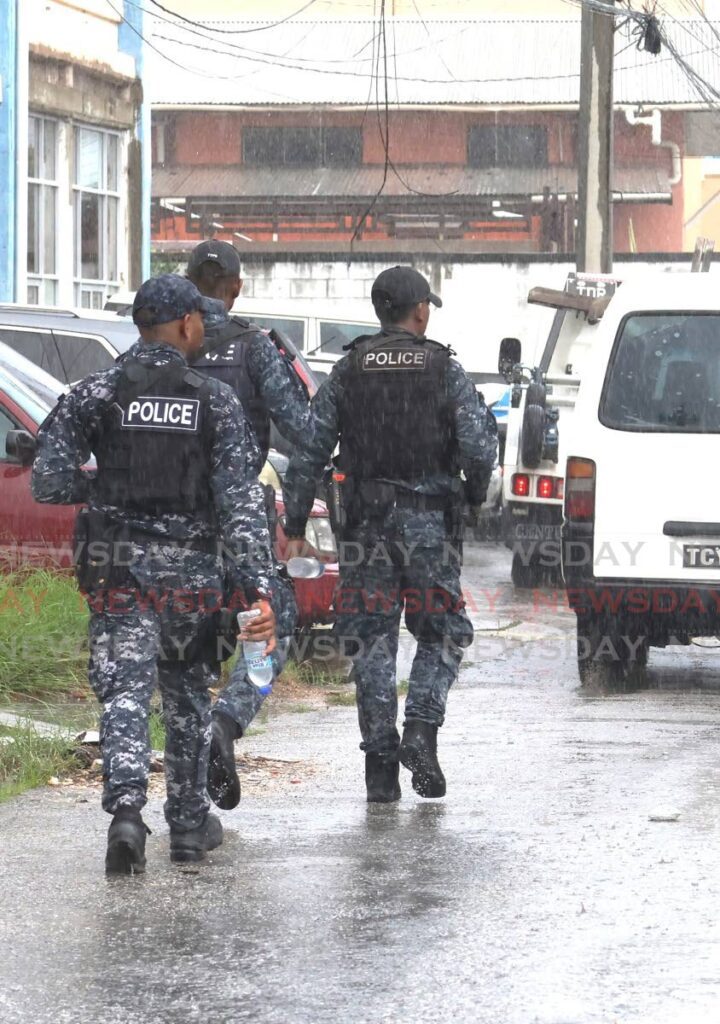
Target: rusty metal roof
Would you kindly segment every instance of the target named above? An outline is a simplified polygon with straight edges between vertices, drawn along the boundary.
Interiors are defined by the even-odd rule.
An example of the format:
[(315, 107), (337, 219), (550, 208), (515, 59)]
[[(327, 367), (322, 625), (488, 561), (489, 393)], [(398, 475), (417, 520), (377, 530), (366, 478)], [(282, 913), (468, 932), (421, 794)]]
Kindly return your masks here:
[[(223, 34), (214, 33), (212, 21), (197, 30), (170, 19), (153, 19), (145, 85), (153, 105), (162, 107), (205, 106), (364, 106), (385, 98), (381, 62), (379, 92), (376, 87), (380, 25), (377, 19), (294, 21), (274, 26), (264, 22), (222, 22)], [(579, 93), (580, 21), (576, 16), (563, 19), (433, 19), (387, 18), (385, 34), (388, 56), (388, 98), (390, 105), (577, 106)], [(616, 32), (615, 101), (617, 105), (705, 105), (698, 91), (665, 47), (658, 57), (639, 50), (623, 29)], [(664, 19), (661, 26), (691, 68), (715, 86), (720, 80), (720, 21), (710, 24), (699, 19)]]
[[(335, 199), (366, 198), (375, 194), (382, 183), (383, 167), (293, 169), (232, 166), (208, 166), (204, 167), (158, 168), (153, 170), (152, 192), (153, 198), (222, 198)], [(545, 187), (560, 193), (577, 191), (577, 169), (570, 167), (552, 167), (545, 169), (500, 168), (476, 169), (464, 167), (398, 167), (401, 178), (391, 171), (382, 194), (386, 197), (411, 196), (418, 200), (418, 191), (427, 200), (437, 197), (445, 203), (469, 197), (501, 198), (524, 197), (541, 193)], [(671, 195), (667, 175), (659, 167), (616, 168), (613, 186), (616, 192), (640, 195)]]

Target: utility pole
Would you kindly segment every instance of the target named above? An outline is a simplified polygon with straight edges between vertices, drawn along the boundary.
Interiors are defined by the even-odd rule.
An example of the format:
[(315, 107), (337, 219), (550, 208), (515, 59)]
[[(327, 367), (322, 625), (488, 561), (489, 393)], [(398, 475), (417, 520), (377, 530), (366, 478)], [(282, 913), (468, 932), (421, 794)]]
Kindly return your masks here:
[[(611, 273), (613, 253), (612, 207), (613, 117), (613, 71), (615, 18), (609, 10), (604, 13), (583, 4), (581, 27), (581, 72), (578, 147), (578, 205), (577, 268), (580, 272)], [(614, 8), (616, 0), (602, 0), (605, 8)]]

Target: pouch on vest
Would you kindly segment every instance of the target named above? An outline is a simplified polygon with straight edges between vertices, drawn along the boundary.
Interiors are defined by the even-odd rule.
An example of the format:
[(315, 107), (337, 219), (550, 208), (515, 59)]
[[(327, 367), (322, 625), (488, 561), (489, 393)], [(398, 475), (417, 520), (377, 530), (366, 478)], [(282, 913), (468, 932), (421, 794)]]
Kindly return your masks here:
[(384, 518), (394, 507), (396, 495), (396, 489), (394, 485), (380, 480), (360, 481), (357, 492), (361, 515), (370, 518)]
[(123, 587), (132, 583), (133, 578), (130, 572), (131, 552), (128, 527), (97, 510), (85, 508), (79, 511), (76, 518), (73, 540), (73, 560), (77, 582), (82, 591), (90, 594), (96, 591)]

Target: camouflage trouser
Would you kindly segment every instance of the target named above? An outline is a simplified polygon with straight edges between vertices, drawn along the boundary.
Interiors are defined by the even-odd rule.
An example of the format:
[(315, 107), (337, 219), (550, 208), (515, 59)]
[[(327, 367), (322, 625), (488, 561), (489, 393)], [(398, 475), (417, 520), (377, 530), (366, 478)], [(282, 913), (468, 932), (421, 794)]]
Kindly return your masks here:
[[(229, 681), (216, 701), (213, 710), (224, 714), (232, 719), (236, 724), (238, 737), (243, 736), (267, 697), (252, 684), (247, 675), (246, 663), (240, 653), (230, 675)], [(272, 655), (274, 678), (278, 676), (284, 667), (286, 656), (284, 650), (277, 649)]]
[(471, 644), (474, 631), (465, 611), (460, 584), (461, 556), (447, 535), (443, 513), (434, 511), (395, 510), (383, 521), (364, 522), (350, 533), (341, 547), (340, 571), (341, 583), (334, 602), (337, 614), (336, 633), (343, 638), (344, 648), (353, 659), (362, 750), (388, 753), (398, 747), (396, 671), (400, 618), (404, 609), (406, 626), (417, 640), (417, 650), (412, 666), (405, 708), (405, 720), (416, 718), (439, 726), (443, 724), (448, 693), (457, 676), (463, 648)]
[(112, 814), (123, 807), (142, 808), (146, 801), (150, 753), (148, 722), (151, 695), (158, 684), (162, 697), (165, 728), (166, 819), (174, 829), (187, 830), (201, 826), (209, 809), (206, 785), (210, 732), (210, 687), (218, 679), (217, 666), (202, 659), (201, 653), (190, 648), (208, 618), (207, 608), (221, 591), (221, 579), (214, 558), (195, 551), (163, 551), (163, 559), (150, 562), (142, 550), (126, 592), (91, 596), (89, 680), (102, 707), (101, 738), (104, 776), (103, 809)]
[[(229, 681), (214, 706), (214, 710), (221, 712), (235, 721), (238, 736), (243, 735), (263, 704), (266, 695), (260, 693), (247, 677), (246, 665), (240, 653), (230, 675)], [(270, 596), (275, 614), (278, 637), (287, 637), (292, 635), (297, 619), (297, 610), (292, 584), (287, 581), (278, 580), (273, 583), (272, 592)], [(287, 645), (279, 641), (278, 646), (272, 656), (275, 679), (282, 672), (287, 656)]]

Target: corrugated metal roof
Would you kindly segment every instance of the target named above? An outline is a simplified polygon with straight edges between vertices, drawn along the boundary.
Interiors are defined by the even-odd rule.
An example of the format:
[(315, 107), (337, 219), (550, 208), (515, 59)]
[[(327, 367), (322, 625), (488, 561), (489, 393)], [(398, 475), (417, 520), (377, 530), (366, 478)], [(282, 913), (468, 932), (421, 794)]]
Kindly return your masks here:
[[(198, 31), (166, 19), (153, 21), (151, 41), (169, 60), (150, 50), (146, 85), (154, 106), (229, 106), (288, 105), (363, 106), (378, 99), (374, 79), (380, 29), (378, 20), (290, 21), (272, 28), (261, 22), (222, 22), (223, 29), (247, 30), (264, 26), (264, 30), (239, 35), (213, 34), (212, 23)], [(386, 20), (390, 105), (461, 104), (494, 105), (577, 105), (579, 92), (580, 19), (391, 19)], [(615, 100), (616, 104), (702, 105), (701, 97), (666, 48), (658, 57), (637, 49), (623, 29), (616, 34)], [(717, 86), (720, 81), (720, 22), (709, 24), (698, 19), (666, 20), (661, 24), (676, 48), (697, 73)], [(384, 99), (382, 65), (379, 100)]]
[[(213, 166), (170, 169), (156, 168), (153, 173), (152, 192), (154, 198), (280, 198), (348, 199), (375, 195), (382, 181), (382, 167), (294, 169), (268, 169), (237, 166)], [(463, 167), (423, 167), (419, 168), (400, 168), (402, 180), (391, 172), (383, 192), (384, 197), (415, 195), (407, 187), (427, 195), (436, 195), (444, 201), (466, 197), (519, 197), (542, 193), (545, 186), (556, 192), (573, 192), (577, 190), (577, 170), (570, 167), (553, 167), (546, 169), (495, 168), (482, 170)], [(670, 194), (668, 175), (656, 167), (634, 167), (615, 170), (613, 186), (614, 191), (637, 194)]]

